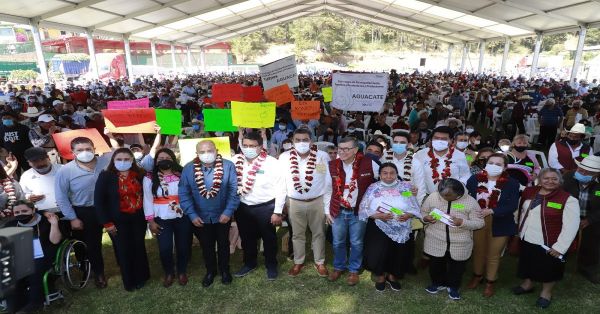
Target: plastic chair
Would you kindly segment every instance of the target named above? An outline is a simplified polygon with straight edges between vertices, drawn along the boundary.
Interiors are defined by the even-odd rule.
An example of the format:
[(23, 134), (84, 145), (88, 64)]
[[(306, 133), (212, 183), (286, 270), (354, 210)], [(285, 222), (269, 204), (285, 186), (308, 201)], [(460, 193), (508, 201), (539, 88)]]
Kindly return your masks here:
[(391, 135), (392, 135), (399, 132), (410, 133), (410, 130), (404, 129), (392, 129), (391, 132), (390, 136)]
[(544, 152), (532, 150), (529, 150), (529, 152), (533, 153), (540, 162), (541, 160), (542, 166), (542, 168), (547, 168), (549, 167), (548, 163), (547, 158)]
[(324, 141), (320, 141), (322, 142), (316, 142), (313, 144), (317, 145), (317, 149), (321, 151), (326, 151), (327, 147), (332, 146), (334, 146), (334, 144), (330, 142)]

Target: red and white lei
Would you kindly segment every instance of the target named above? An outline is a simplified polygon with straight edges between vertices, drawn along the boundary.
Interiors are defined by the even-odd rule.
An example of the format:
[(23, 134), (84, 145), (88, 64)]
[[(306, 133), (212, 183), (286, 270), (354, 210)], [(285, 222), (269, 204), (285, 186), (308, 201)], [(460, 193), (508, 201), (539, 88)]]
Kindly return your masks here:
[(492, 191), (490, 192), (487, 185), (489, 181), (487, 171), (483, 170), (478, 174), (476, 176), (478, 182), (477, 193), (477, 201), (481, 209), (493, 209), (497, 207), (498, 201), (502, 190), (508, 181), (508, 174), (505, 172), (498, 178)]
[(308, 157), (307, 166), (305, 173), (304, 186), (301, 182), (300, 176), (299, 161), (299, 156), (295, 148), (290, 151), (290, 166), (294, 188), (297, 192), (301, 194), (309, 192), (312, 186), (313, 176), (314, 171), (316, 166), (317, 146), (313, 144), (310, 149), (310, 152)]
[(195, 181), (198, 187), (200, 195), (208, 199), (215, 197), (218, 193), (221, 186), (224, 173), (223, 166), (223, 161), (222, 157), (219, 153), (216, 157), (214, 165), (213, 183), (211, 189), (207, 191), (204, 179), (204, 175), (202, 169), (202, 164), (197, 156), (194, 160), (194, 171)]
[(431, 159), (430, 168), (431, 166), (433, 183), (436, 184), (445, 179), (451, 177), (451, 165), (453, 153), (455, 148), (451, 147), (448, 152), (446, 156), (445, 164), (445, 168), (443, 170), (440, 179), (440, 175), (437, 169), (439, 163), (439, 159), (435, 153), (434, 153), (432, 148), (429, 148), (428, 155)]
[(341, 178), (341, 174), (344, 173), (343, 164), (341, 159), (336, 159), (337, 167), (337, 171), (338, 175), (336, 179), (336, 183), (337, 189), (336, 193), (337, 197), (339, 197), (341, 205), (346, 208), (352, 208), (351, 203), (352, 197), (352, 193), (356, 190), (357, 186), (357, 182), (359, 174), (359, 167), (363, 157), (362, 153), (358, 153), (355, 157), (354, 161), (352, 165), (352, 173), (350, 182), (348, 186), (348, 197), (345, 199), (343, 196), (345, 187), (345, 182), (342, 182)]
[(16, 202), (17, 201), (15, 188), (11, 178), (7, 177), (1, 181), (2, 186), (3, 190), (7, 195), (7, 202), (5, 206), (5, 207), (0, 214), (0, 217), (5, 217), (12, 216), (12, 208)]
[(238, 195), (245, 195), (249, 194), (253, 187), (255, 183), (256, 177), (257, 172), (261, 169), (262, 165), (267, 157), (267, 152), (263, 149), (260, 153), (258, 157), (254, 160), (251, 166), (252, 167), (247, 176), (246, 180), (242, 183), (243, 177), (243, 172), (244, 164), (246, 160), (245, 155), (241, 154), (236, 155), (236, 159), (235, 166), (237, 175), (238, 187)]
[(411, 149), (407, 149), (407, 154), (404, 159), (403, 173), (401, 177), (402, 181), (409, 182), (411, 182), (412, 176), (412, 164), (414, 151)]

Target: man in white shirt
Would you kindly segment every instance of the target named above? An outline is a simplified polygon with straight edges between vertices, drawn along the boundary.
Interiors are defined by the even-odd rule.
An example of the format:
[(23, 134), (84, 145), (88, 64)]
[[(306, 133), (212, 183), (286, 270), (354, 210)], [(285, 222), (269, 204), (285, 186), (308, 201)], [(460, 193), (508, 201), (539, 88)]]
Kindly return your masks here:
[(418, 189), (417, 198), (419, 204), (422, 204), (426, 194), (425, 177), (422, 162), (414, 158), (414, 147), (409, 142), (409, 133), (399, 132), (393, 135), (393, 141), (392, 145), (393, 157), (392, 161), (398, 169), (399, 175), (403, 181), (408, 181), (415, 187)]
[(576, 161), (581, 162), (586, 157), (593, 154), (593, 150), (589, 145), (582, 142), (586, 135), (585, 126), (580, 123), (576, 123), (567, 133), (567, 139), (557, 141), (551, 145), (548, 154), (548, 163), (550, 167), (559, 170), (563, 173), (576, 170), (577, 168)]
[(241, 239), (244, 252), (244, 266), (233, 276), (242, 277), (254, 270), (257, 266), (257, 240), (260, 236), (263, 242), (265, 261), (268, 280), (275, 280), (278, 275), (276, 253), (277, 255), (277, 240), (275, 226), (280, 225), (283, 218), (281, 218), (286, 196), (284, 178), (277, 159), (267, 155), (263, 147), (263, 137), (255, 131), (244, 135), (241, 146), (242, 154), (238, 154), (233, 157), (238, 179), (238, 192), (241, 202), (235, 216)]
[(282, 173), (284, 173), (284, 179), (289, 201), (288, 213), (291, 223), (294, 258), (294, 265), (287, 274), (295, 278), (301, 271), (304, 266), (305, 257), (306, 229), (309, 228), (312, 234), (312, 245), (315, 267), (320, 277), (328, 277), (328, 271), (325, 265), (325, 216), (324, 209), (325, 203), (324, 196), (326, 187), (331, 185), (331, 179), (328, 168), (329, 157), (325, 152), (317, 150), (316, 145), (312, 144), (310, 131), (306, 129), (297, 129), (294, 133), (292, 139), (294, 147), (289, 151), (282, 153), (279, 158)]
[(440, 126), (433, 130), (432, 134), (431, 147), (427, 149), (423, 149), (414, 154), (414, 158), (422, 163), (424, 172), (424, 177), (426, 189), (426, 194), (428, 195), (436, 191), (437, 185), (442, 179), (449, 177), (460, 180), (464, 185), (471, 175), (465, 154), (450, 146), (452, 142), (452, 130), (446, 126)]
[(24, 156), (31, 168), (23, 173), (19, 183), (27, 200), (35, 204), (36, 208), (41, 211), (56, 212), (60, 211), (56, 202), (54, 187), (55, 185), (55, 175), (62, 166), (61, 164), (52, 164), (45, 149), (38, 147), (32, 147), (24, 151)]

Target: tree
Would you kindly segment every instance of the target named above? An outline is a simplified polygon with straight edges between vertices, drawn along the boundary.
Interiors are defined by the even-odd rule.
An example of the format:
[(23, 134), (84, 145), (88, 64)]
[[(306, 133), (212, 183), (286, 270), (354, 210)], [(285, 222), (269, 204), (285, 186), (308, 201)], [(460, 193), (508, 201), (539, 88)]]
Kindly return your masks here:
[(244, 63), (252, 59), (260, 53), (263, 53), (266, 48), (264, 39), (263, 32), (253, 32), (253, 33), (243, 36), (231, 40), (232, 50), (235, 55)]

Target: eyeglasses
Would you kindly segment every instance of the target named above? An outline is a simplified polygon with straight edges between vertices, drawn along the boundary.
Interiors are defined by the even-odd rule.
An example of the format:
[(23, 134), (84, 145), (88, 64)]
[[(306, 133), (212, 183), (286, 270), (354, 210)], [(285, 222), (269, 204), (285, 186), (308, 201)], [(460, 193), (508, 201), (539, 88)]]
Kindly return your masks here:
[(353, 149), (357, 147), (338, 147), (338, 151), (343, 152), (348, 152)]

